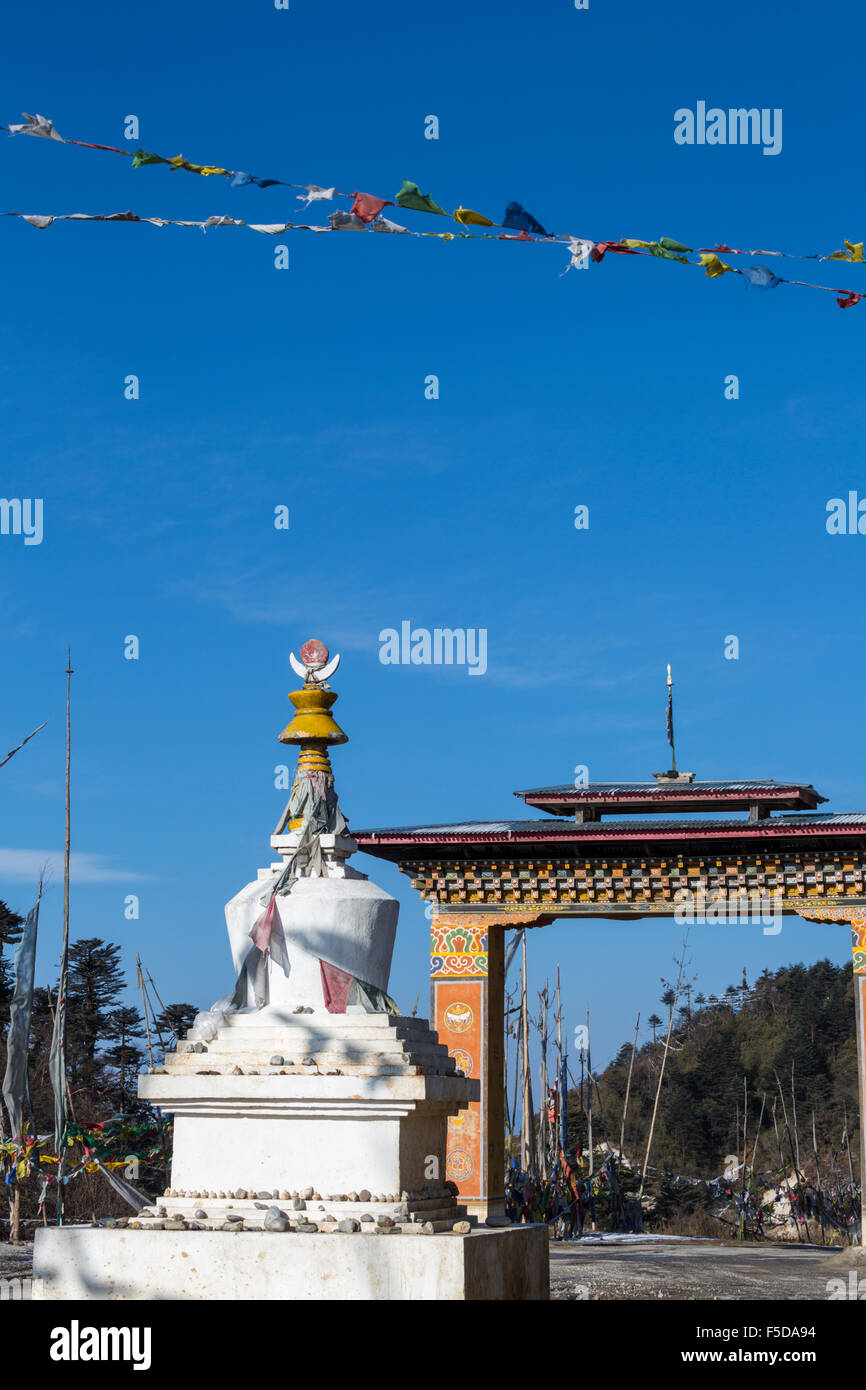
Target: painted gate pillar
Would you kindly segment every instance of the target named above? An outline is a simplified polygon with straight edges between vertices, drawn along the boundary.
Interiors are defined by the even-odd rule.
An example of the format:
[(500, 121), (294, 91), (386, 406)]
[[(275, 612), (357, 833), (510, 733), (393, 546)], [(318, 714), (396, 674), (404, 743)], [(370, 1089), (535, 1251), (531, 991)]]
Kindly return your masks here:
[(457, 1183), (460, 1202), (481, 1220), (504, 1215), (504, 930), (486, 917), (436, 913), (434, 906), (431, 933), (431, 1023), (460, 1071), (481, 1081), (481, 1098), (448, 1122), (445, 1178)]
[(462, 1072), (481, 1081), (481, 1098), (448, 1122), (446, 1177), (457, 1184), (461, 1203), (482, 1220), (504, 1220), (505, 1133), (504, 1060), (504, 1015), (505, 997), (504, 954), (506, 926), (537, 925), (543, 920), (538, 913), (517, 914), (438, 912), (434, 904), (431, 932), (431, 1024)]
[(858, 1066), (860, 1128), (861, 1233), (861, 1246), (866, 1244), (866, 907), (853, 905), (849, 908), (839, 907), (817, 908), (813, 910), (804, 908), (798, 914), (807, 919), (828, 922), (845, 922), (850, 925), (852, 933), (853, 972)]

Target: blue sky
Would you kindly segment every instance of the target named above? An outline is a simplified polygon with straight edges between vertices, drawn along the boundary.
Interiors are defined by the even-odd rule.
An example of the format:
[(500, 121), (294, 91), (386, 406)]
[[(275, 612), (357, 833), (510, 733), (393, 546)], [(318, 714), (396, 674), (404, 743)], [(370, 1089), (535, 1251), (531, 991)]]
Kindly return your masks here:
[[(0, 897), (26, 911), (35, 852), (63, 845), (64, 651), (72, 644), (75, 739), (73, 933), (120, 941), (128, 969), (139, 950), (165, 997), (208, 1005), (230, 982), (222, 904), (272, 857), (267, 840), (285, 796), (273, 786), (292, 678), (287, 655), (313, 633), (343, 653), (337, 713), (352, 741), (333, 756), (343, 807), (356, 827), (520, 815), (513, 788), (569, 781), (578, 762), (595, 778), (647, 776), (664, 766), (664, 663), (675, 666), (679, 762), (706, 778), (765, 776), (813, 781), (837, 809), (864, 809), (862, 537), (826, 534), (826, 501), (865, 487), (861, 345), (866, 305), (840, 312), (832, 296), (784, 285), (767, 294), (675, 264), (621, 256), (568, 275), (562, 246), (289, 232), (290, 270), (274, 269), (274, 240), (248, 231), (61, 222), (42, 232), (10, 217), (0, 221), (4, 276), (2, 496), (44, 498), (43, 544), (0, 535), (3, 751), (46, 717), (50, 725), (2, 771)], [(39, 110), (69, 137), (124, 146), (123, 117), (137, 114), (144, 148), (268, 176), (392, 196), (407, 177), (449, 209), (461, 203), (496, 218), (516, 199), (554, 232), (825, 252), (865, 234), (856, 149), (864, 23), (855, 6), (745, 5), (675, 17), (632, 3), (440, 3), (433, 7), (296, 0), (285, 13), (268, 4), (180, 6), (155, 2), (146, 8), (48, 3), (8, 15), (1, 62), (4, 123)], [(298, 218), (293, 189), (241, 187), (46, 141), (1, 136), (2, 210), (115, 212), (197, 219), (220, 213), (263, 222)], [(672, 923), (562, 923), (530, 938), (531, 985), (562, 967), (569, 1024), (595, 1010), (594, 1060), (604, 1060), (652, 1009), (681, 933)], [(794, 959), (849, 959), (848, 933), (786, 920), (783, 933), (706, 928), (692, 939), (693, 970), (705, 992)], [(488, 672), (382, 666), (377, 634), (400, 623), (488, 629)], [(783, 150), (675, 144), (674, 111), (698, 103), (783, 109)], [(391, 986), (403, 1008), (427, 999), (428, 937), (423, 907), (396, 871), (369, 859), (362, 866), (403, 902)], [(53, 978), (60, 938), (60, 857), (42, 917), (41, 976)], [(794, 278), (861, 288), (863, 267), (775, 261)], [(446, 230), (448, 222), (416, 212), (399, 217), (415, 229)], [(140, 920), (123, 919), (126, 894), (140, 894)], [(140, 660), (123, 659), (125, 635), (140, 637)], [(740, 660), (723, 659), (726, 635), (740, 637)], [(140, 377), (140, 400), (123, 399), (127, 374)], [(573, 528), (575, 505), (590, 507), (590, 529)], [(273, 529), (277, 505), (290, 507), (290, 530)], [(439, 116), (439, 141), (424, 140), (426, 115)], [(740, 399), (724, 399), (727, 374), (739, 376)], [(423, 396), (428, 374), (440, 377), (439, 400)]]

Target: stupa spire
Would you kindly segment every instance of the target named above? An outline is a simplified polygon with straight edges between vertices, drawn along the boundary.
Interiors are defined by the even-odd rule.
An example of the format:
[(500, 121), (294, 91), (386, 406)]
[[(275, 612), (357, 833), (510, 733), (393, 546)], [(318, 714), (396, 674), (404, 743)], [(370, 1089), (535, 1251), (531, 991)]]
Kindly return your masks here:
[(300, 662), (291, 652), (290, 662), (294, 671), (305, 679), (302, 689), (288, 693), (296, 713), (279, 737), (280, 743), (300, 745), (298, 773), (321, 773), (332, 775), (328, 750), (330, 746), (348, 742), (348, 737), (338, 725), (330, 712), (339, 695), (327, 686), (327, 680), (338, 668), (340, 661), (339, 653), (332, 659), (326, 645), (318, 639), (309, 639), (300, 649)]

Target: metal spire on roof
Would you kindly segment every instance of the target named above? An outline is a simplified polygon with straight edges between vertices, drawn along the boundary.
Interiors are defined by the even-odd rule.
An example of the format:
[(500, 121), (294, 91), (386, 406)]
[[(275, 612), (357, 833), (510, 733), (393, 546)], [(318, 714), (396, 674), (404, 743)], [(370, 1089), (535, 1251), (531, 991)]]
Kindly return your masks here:
[(668, 772), (653, 774), (657, 781), (672, 784), (689, 784), (694, 781), (695, 774), (690, 772), (679, 772), (676, 766), (672, 692), (673, 686), (670, 663), (667, 663), (667, 707), (666, 718), (667, 740), (671, 748), (672, 760), (672, 767)]
[(671, 673), (671, 666), (669, 662), (667, 665), (667, 682), (668, 694), (666, 719), (667, 737), (672, 753), (672, 774), (676, 775), (676, 768), (673, 715), (673, 702), (672, 695), (673, 683)]

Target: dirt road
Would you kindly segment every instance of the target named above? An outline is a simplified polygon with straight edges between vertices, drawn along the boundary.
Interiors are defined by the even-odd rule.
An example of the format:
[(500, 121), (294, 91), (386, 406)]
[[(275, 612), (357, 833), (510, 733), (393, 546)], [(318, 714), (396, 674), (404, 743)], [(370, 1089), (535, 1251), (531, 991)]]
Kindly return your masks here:
[(712, 1242), (673, 1244), (643, 1243), (594, 1246), (564, 1243), (551, 1245), (551, 1298), (570, 1300), (683, 1300), (706, 1299), (731, 1300), (828, 1300), (828, 1279), (847, 1276), (836, 1261), (827, 1266), (827, 1257), (835, 1252), (818, 1247), (734, 1246)]

